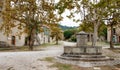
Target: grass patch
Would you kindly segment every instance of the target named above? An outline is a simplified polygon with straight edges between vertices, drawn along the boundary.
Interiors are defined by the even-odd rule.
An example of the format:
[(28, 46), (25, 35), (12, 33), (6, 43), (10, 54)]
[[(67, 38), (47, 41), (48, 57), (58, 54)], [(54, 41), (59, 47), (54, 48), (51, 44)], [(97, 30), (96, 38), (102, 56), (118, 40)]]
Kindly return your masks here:
[[(16, 46), (18, 47), (13, 48), (15, 47), (5, 48), (0, 48), (0, 51), (3, 51), (1, 52), (6, 51), (30, 51), (29, 48), (29, 46), (18, 46), (20, 47)], [(40, 51), (42, 47), (43, 48), (48, 47), (54, 45), (54, 43), (47, 43), (43, 44), (39, 46), (33, 46), (35, 52), (36, 51)]]
[(47, 57), (43, 59), (43, 61), (54, 62), (55, 59), (52, 57)]
[(116, 46), (120, 46), (120, 43), (115, 43), (117, 44), (113, 44)]
[(55, 59), (52, 57), (47, 57), (43, 59), (36, 59), (39, 61), (43, 61), (54, 62)]
[(20, 47), (16, 47), (4, 48), (0, 48), (0, 51), (4, 52), (5, 50), (5, 52), (8, 51), (6, 52), (11, 51), (9, 52), (14, 51), (28, 51), (29, 50), (27, 46), (18, 46)]
[(46, 44), (43, 44), (39, 45), (44, 47), (54, 45), (53, 43), (44, 43)]
[[(81, 67), (74, 65), (69, 64), (65, 64), (57, 62), (54, 61), (56, 60), (52, 57), (47, 57), (42, 60), (47, 61), (54, 63), (54, 64), (49, 67), (55, 67), (59, 69), (57, 70), (94, 70), (94, 68), (92, 67)], [(114, 69), (112, 65), (112, 67), (110, 66), (97, 66), (101, 69), (99, 70), (116, 70), (115, 67)], [(114, 66), (118, 68), (120, 67), (120, 64), (116, 65)]]
[[(114, 43), (114, 46), (120, 46), (120, 43)], [(110, 45), (110, 42), (105, 42), (106, 44)]]
[(23, 46), (19, 47), (16, 47), (16, 50), (23, 51), (28, 51), (29, 49), (29, 47), (27, 46)]
[(52, 67), (57, 67), (58, 69), (59, 70), (85, 70), (81, 67), (69, 64), (65, 64), (56, 62), (56, 63), (51, 66)]
[(12, 48), (0, 48), (0, 51), (3, 51), (12, 50)]
[(55, 63), (49, 67), (55, 67), (59, 69), (57, 70), (75, 70), (73, 69), (77, 70), (80, 70), (78, 66), (74, 66), (69, 64), (65, 64), (57, 62), (54, 61), (56, 60), (52, 57), (47, 57), (43, 60), (46, 61), (50, 62)]
[(54, 58), (50, 57), (45, 58), (46, 61), (52, 62)]
[[(109, 46), (109, 43), (103, 42), (96, 42), (96, 46)], [(88, 43), (86, 44), (91, 46), (92, 44), (92, 42), (86, 42)]]
[[(49, 67), (55, 67), (59, 69), (57, 70), (75, 70), (73, 69), (78, 70), (79, 70), (81, 69), (77, 66), (72, 65), (68, 64), (58, 63), (60, 62), (55, 62), (55, 59), (52, 57), (47, 57), (43, 59), (42, 58), (43, 61), (47, 61), (53, 63), (55, 63)], [(37, 59), (40, 60), (41, 61), (41, 59)]]
[(51, 66), (52, 67), (57, 67), (58, 69), (59, 70), (74, 70), (72, 66), (73, 65), (59, 63), (56, 63)]

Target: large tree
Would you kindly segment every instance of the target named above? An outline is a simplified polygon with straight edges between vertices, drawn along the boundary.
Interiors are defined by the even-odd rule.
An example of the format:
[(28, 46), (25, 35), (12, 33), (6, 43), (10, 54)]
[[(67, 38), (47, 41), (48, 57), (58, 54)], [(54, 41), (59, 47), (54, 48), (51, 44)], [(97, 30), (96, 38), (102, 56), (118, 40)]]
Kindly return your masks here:
[[(101, 23), (100, 23), (102, 20), (101, 16), (102, 12), (102, 10), (103, 9), (99, 8), (98, 3), (100, 1), (95, 0), (91, 1), (92, 0), (64, 0), (66, 1), (60, 0), (61, 1), (57, 4), (59, 5), (58, 8), (60, 11), (60, 13), (66, 10), (63, 9), (69, 9), (70, 11), (70, 16), (69, 14), (68, 18), (73, 18), (73, 21), (79, 22), (80, 21), (81, 22), (90, 24), (91, 22), (94, 26), (94, 32), (93, 37), (94, 35), (93, 40), (93, 45), (94, 47), (96, 43), (98, 38), (98, 33), (97, 35), (98, 28)], [(79, 15), (80, 17), (76, 19), (75, 17), (74, 19), (75, 15)], [(59, 7), (60, 6), (62, 7)]]
[[(70, 10), (70, 15), (66, 17), (71, 18), (73, 18), (74, 21), (79, 22), (79, 21), (83, 23), (88, 23), (86, 24), (92, 23), (94, 26), (94, 32), (93, 37), (94, 35), (93, 40), (93, 45), (94, 47), (96, 43), (98, 38), (98, 29), (100, 25), (104, 20), (104, 18), (108, 17), (107, 18), (107, 19), (113, 15), (113, 11), (115, 14), (115, 11), (117, 15), (118, 13), (116, 12), (119, 12), (119, 8), (120, 4), (119, 0), (60, 0), (57, 6), (57, 7), (59, 10), (60, 15), (62, 13), (67, 9)], [(117, 20), (115, 16), (113, 20), (110, 20), (111, 23), (109, 24), (114, 24), (114, 26), (116, 22), (118, 23), (119, 18), (118, 16)], [(78, 14), (80, 18), (77, 18), (76, 20), (75, 16), (78, 16)]]
[[(94, 25), (94, 37), (93, 42), (94, 40), (93, 44), (94, 46), (97, 39), (97, 32), (99, 27), (101, 23), (105, 20), (107, 20), (108, 23), (106, 23), (110, 26), (111, 30), (110, 46), (110, 48), (114, 48), (113, 45), (113, 26), (120, 24), (120, 9), (119, 8), (120, 4), (119, 0), (95, 0), (91, 3), (90, 1), (90, 5), (89, 3), (86, 8), (89, 10), (87, 10), (88, 14), (86, 16), (85, 14), (85, 18), (86, 20), (84, 21), (91, 22), (91, 20)], [(84, 1), (83, 3), (83, 7), (85, 5), (86, 6), (86, 4), (84, 4)], [(105, 23), (107, 21), (103, 22)]]
[[(93, 29), (94, 31), (93, 27), (94, 25), (93, 24), (81, 23), (79, 27), (79, 31), (84, 31), (88, 33), (93, 33), (94, 32)], [(101, 23), (98, 29), (98, 34), (99, 40), (102, 35), (105, 39), (106, 41), (107, 37), (107, 25), (103, 23)]]
[(49, 1), (45, 0), (5, 0), (4, 3), (4, 8), (2, 12), (2, 17), (4, 22), (3, 23), (1, 26), (1, 28), (4, 32), (5, 33), (8, 35), (11, 33), (12, 33), (12, 29), (15, 27), (16, 27), (20, 30), (19, 32), (21, 36), (22, 33), (26, 33), (28, 35), (29, 39), (29, 46), (30, 50), (33, 50), (33, 46), (36, 36), (35, 38), (36, 34), (38, 34), (40, 30), (40, 29), (43, 24), (54, 23), (55, 23), (61, 20), (60, 18), (59, 20), (59, 16), (56, 16), (54, 4), (54, 1), (52, 0)]
[(111, 33), (110, 38), (110, 48), (114, 48), (113, 43), (113, 27), (116, 26), (120, 25), (120, 7), (119, 9), (120, 5), (120, 1), (118, 0), (101, 0), (100, 3), (100, 7), (104, 8), (103, 11), (104, 9), (103, 13), (104, 11), (103, 20), (106, 20), (107, 23), (110, 28)]
[(58, 24), (51, 24), (53, 25), (49, 27), (51, 27), (51, 37), (56, 39), (56, 43), (57, 45), (59, 40), (63, 40), (64, 36), (63, 38), (63, 33), (62, 29), (60, 29)]

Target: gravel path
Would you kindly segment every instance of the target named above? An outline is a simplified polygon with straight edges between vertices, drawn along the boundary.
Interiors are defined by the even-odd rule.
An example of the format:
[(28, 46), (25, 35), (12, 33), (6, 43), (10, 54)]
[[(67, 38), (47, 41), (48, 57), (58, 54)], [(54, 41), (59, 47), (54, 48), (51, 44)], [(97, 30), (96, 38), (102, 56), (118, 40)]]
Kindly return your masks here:
[(62, 47), (60, 46), (51, 46), (53, 47), (49, 47), (42, 50), (44, 51), (34, 51), (20, 52), (0, 52), (0, 70), (57, 70), (57, 68), (52, 68), (48, 67), (53, 64), (51, 63), (46, 61), (42, 61), (39, 59), (44, 59), (46, 57), (56, 57), (56, 56), (61, 54), (62, 52)]
[(103, 49), (103, 51), (104, 55), (108, 55), (106, 56), (112, 57), (116, 59), (120, 59), (120, 54), (118, 53), (116, 53), (112, 51), (107, 49)]

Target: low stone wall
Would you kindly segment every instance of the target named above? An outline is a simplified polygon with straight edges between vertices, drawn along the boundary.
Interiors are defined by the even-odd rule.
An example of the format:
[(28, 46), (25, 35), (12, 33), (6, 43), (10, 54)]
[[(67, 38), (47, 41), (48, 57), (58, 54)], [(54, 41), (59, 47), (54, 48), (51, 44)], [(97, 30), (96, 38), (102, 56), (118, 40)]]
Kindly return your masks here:
[(98, 46), (93, 46), (95, 47), (91, 46), (92, 47), (88, 46), (85, 46), (77, 47), (65, 46), (64, 49), (64, 54), (102, 54), (102, 47)]

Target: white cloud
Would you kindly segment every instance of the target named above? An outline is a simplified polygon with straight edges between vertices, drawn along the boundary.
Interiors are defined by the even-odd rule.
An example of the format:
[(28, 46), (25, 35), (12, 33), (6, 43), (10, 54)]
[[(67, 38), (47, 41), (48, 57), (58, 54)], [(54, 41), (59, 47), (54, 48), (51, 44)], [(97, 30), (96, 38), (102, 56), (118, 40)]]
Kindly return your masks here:
[[(63, 18), (63, 19), (60, 23), (61, 25), (73, 27), (74, 26), (79, 26), (79, 23), (73, 22), (73, 20), (66, 17), (66, 16), (70, 14), (69, 10), (64, 10), (66, 11), (62, 14)], [(76, 18), (80, 16), (75, 15), (75, 19)]]
[(60, 22), (61, 25), (73, 27), (74, 26), (79, 26), (79, 23), (76, 23), (71, 20), (67, 18), (64, 18), (63, 21)]
[[(63, 19), (60, 23), (61, 25), (73, 27), (74, 26), (79, 26), (80, 23), (73, 22), (73, 20), (66, 17), (66, 16), (70, 14), (70, 11), (68, 10), (64, 10), (66, 11), (62, 14), (63, 18)], [(76, 19), (80, 18), (80, 15), (79, 17), (77, 13), (75, 16), (75, 20)], [(59, 1), (60, 0), (55, 0), (55, 3), (58, 3)]]

